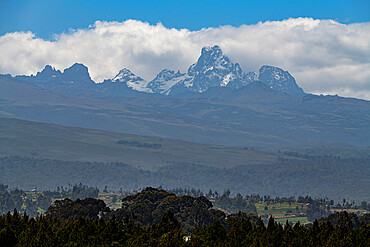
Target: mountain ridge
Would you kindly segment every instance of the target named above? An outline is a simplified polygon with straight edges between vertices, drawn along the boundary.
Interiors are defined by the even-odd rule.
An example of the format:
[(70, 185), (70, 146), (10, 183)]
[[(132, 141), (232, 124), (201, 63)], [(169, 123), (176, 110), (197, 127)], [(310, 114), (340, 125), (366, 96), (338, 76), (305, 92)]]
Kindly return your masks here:
[[(243, 74), (238, 70), (238, 65), (225, 58), (220, 48), (205, 48), (199, 62), (191, 66), (191, 77), (187, 74), (170, 70), (162, 70), (150, 86), (158, 92), (151, 93), (133, 90), (130, 86), (138, 84), (143, 80), (127, 69), (122, 70), (114, 77), (101, 83), (94, 83), (88, 75), (88, 68), (78, 63), (61, 72), (49, 66), (35, 76), (20, 76), (0, 75), (0, 117), (10, 117), (78, 127), (92, 128), (117, 132), (178, 139), (200, 143), (244, 147), (253, 147), (263, 150), (276, 151), (287, 147), (294, 148), (302, 146), (310, 147), (340, 142), (358, 146), (370, 146), (370, 102), (359, 99), (307, 94), (300, 95), (300, 89), (295, 87), (296, 91), (288, 94), (278, 88), (288, 89), (287, 84), (297, 85), (294, 79), (288, 72), (278, 68), (268, 66), (259, 71)], [(196, 87), (174, 93), (174, 86), (168, 87), (167, 81), (179, 86), (179, 77)], [(230, 79), (229, 83), (221, 86), (224, 77), (231, 73), (238, 73), (239, 77), (235, 76)], [(245, 86), (235, 88), (241, 77), (249, 81)], [(215, 79), (212, 87), (207, 82), (208, 78)], [(198, 89), (203, 86), (210, 87), (200, 93)], [(264, 84), (258, 78), (267, 78)], [(209, 58), (215, 59), (212, 63), (207, 63)], [(197, 78), (204, 78), (204, 81), (197, 82)], [(277, 85), (277, 89), (271, 89), (271, 85)]]
[[(136, 75), (126, 68), (121, 69), (116, 76), (111, 79), (107, 79), (100, 83), (97, 83), (92, 80), (85, 65), (76, 63), (62, 72), (48, 65), (34, 76), (16, 76), (16, 78), (24, 80), (30, 80), (36, 83), (42, 81), (51, 81), (59, 83), (58, 87), (65, 86), (70, 86), (76, 82), (84, 82), (77, 87), (90, 87), (95, 84), (105, 83), (105, 87), (114, 86), (117, 90), (117, 86), (131, 89), (135, 91), (154, 94), (173, 95), (183, 94), (188, 92), (205, 93), (209, 88), (218, 87), (228, 87), (234, 89), (239, 89), (253, 82), (263, 83), (273, 90), (292, 95), (301, 96), (305, 94), (303, 90), (298, 86), (294, 78), (288, 72), (276, 67), (263, 64), (258, 72), (252, 72), (244, 73), (238, 63), (232, 63), (230, 59), (224, 55), (220, 47), (216, 45), (212, 47), (203, 47), (197, 62), (191, 65), (186, 73), (176, 72), (172, 70), (164, 69), (158, 73), (153, 80), (147, 81)], [(54, 88), (57, 85), (47, 85)]]

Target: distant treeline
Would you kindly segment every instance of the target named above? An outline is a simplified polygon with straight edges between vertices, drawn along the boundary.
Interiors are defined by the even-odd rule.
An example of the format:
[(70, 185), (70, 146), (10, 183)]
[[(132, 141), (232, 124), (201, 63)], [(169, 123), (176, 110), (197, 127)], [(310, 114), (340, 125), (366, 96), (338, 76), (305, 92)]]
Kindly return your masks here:
[[(360, 209), (370, 211), (370, 203), (363, 201), (359, 204), (343, 199), (341, 203), (334, 204), (334, 201), (327, 198), (313, 198), (307, 195), (303, 196), (278, 197), (262, 196), (258, 194), (245, 195), (244, 197), (238, 192), (234, 197), (230, 197), (231, 191), (227, 190), (220, 194), (217, 190), (213, 191), (210, 189), (208, 193), (205, 194), (206, 197), (214, 200), (214, 206), (218, 207), (233, 213), (240, 211), (245, 212), (258, 214), (254, 203), (266, 203), (266, 205), (280, 203), (304, 203), (306, 206), (302, 216), (306, 216), (311, 223), (316, 219), (330, 215), (330, 209)], [(199, 189), (175, 188), (168, 191), (180, 195), (203, 196), (203, 193)]]
[(98, 198), (99, 189), (80, 184), (76, 185), (69, 185), (66, 189), (62, 186), (58, 187), (56, 191), (50, 191), (50, 190), (37, 193), (36, 198), (32, 198), (30, 193), (23, 190), (17, 189), (8, 190), (8, 186), (0, 183), (0, 213), (3, 214), (9, 211), (13, 211), (15, 208), (21, 211), (27, 212), (31, 216), (36, 216), (40, 211), (42, 212), (47, 210), (51, 205), (53, 199), (57, 199), (70, 198), (74, 200), (81, 198), (81, 199), (88, 198)]
[[(235, 213), (240, 211), (244, 212), (257, 214), (256, 203), (265, 203), (266, 205), (280, 203), (305, 203), (306, 205), (303, 216), (307, 216), (309, 221), (313, 221), (316, 219), (329, 215), (331, 208), (338, 209), (360, 209), (370, 211), (370, 204), (363, 200), (360, 205), (343, 199), (343, 203), (334, 204), (334, 201), (327, 198), (313, 198), (310, 196), (301, 196), (279, 197), (261, 196), (258, 194), (253, 194), (242, 196), (239, 192), (232, 197), (230, 189), (226, 190), (222, 193), (215, 190), (210, 189), (208, 193), (203, 193), (200, 189), (190, 188), (180, 188), (166, 190), (178, 196), (186, 196), (199, 197), (204, 196), (213, 201), (213, 206), (227, 211), (228, 212)], [(32, 192), (22, 190), (17, 188), (9, 190), (8, 185), (0, 184), (0, 215), (17, 208), (20, 212), (26, 212), (31, 216), (35, 216), (47, 210), (55, 199), (60, 199), (69, 198), (73, 200), (88, 198), (98, 198), (99, 190), (97, 187), (91, 187), (80, 184), (70, 185), (64, 187), (58, 185), (56, 190), (37, 191), (35, 187)], [(113, 204), (120, 198), (130, 195), (137, 194), (138, 190), (130, 191), (121, 189), (112, 192)], [(111, 193), (106, 185), (102, 192)], [(157, 188), (162, 189), (162, 185)], [(266, 214), (266, 219), (269, 217)]]
[(137, 194), (125, 197), (121, 208), (113, 211), (106, 207), (104, 201), (90, 198), (81, 200), (64, 199), (56, 201), (54, 206), (50, 207), (45, 215), (31, 218), (26, 214), (21, 215), (16, 209), (13, 213), (8, 213), (0, 217), (0, 246), (7, 246), (368, 246), (370, 231), (370, 218), (368, 214), (359, 217), (354, 214), (345, 212), (332, 214), (327, 217), (316, 220), (311, 224), (304, 226), (298, 223), (293, 226), (287, 222), (284, 226), (278, 223), (271, 217), (266, 227), (258, 216), (241, 212), (230, 215), (226, 218), (224, 213), (218, 210), (210, 209), (211, 203), (204, 197), (179, 196), (165, 191), (152, 188), (148, 188)]
[(307, 195), (318, 198), (327, 197), (340, 202), (344, 197), (350, 201), (370, 201), (368, 190), (370, 186), (370, 159), (360, 158), (342, 159), (320, 158), (310, 161), (303, 159), (292, 160), (280, 158), (275, 164), (263, 165), (247, 164), (243, 166), (228, 168), (219, 168), (187, 163), (173, 164), (150, 171), (141, 169), (122, 163), (115, 162), (107, 163), (52, 160), (13, 156), (0, 158), (0, 164), (2, 171), (0, 175), (0, 182), (15, 188), (29, 189), (36, 186), (41, 190), (53, 189), (61, 185), (81, 183), (91, 186), (96, 186), (101, 189), (107, 186), (112, 190), (117, 191), (121, 188), (132, 190), (149, 186), (155, 187), (174, 188), (180, 187), (193, 188), (198, 188), (205, 193), (210, 189), (220, 191), (229, 190), (243, 194), (252, 194), (269, 195), (276, 197)]

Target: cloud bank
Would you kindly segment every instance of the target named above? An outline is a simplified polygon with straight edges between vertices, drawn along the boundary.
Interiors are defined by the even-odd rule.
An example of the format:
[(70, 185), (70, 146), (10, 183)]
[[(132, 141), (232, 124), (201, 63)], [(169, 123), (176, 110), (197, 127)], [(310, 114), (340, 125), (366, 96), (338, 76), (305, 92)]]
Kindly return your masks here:
[(365, 23), (343, 24), (330, 20), (317, 20), (309, 18), (298, 18), (279, 21), (274, 21), (236, 27), (230, 26), (222, 26), (215, 28), (206, 28), (196, 31), (184, 29), (165, 28), (162, 24), (153, 25), (135, 20), (129, 20), (122, 22), (114, 22), (98, 21), (86, 29), (73, 30), (68, 33), (59, 34), (51, 41), (40, 39), (30, 32), (20, 32), (8, 33), (0, 37), (0, 73), (9, 73), (13, 75), (24, 74), (34, 74), (48, 64), (62, 70), (76, 62), (82, 63), (89, 67), (90, 74), (97, 83), (109, 78), (113, 78), (121, 68), (127, 68), (144, 79), (151, 80), (161, 70), (165, 68), (184, 71), (198, 58), (202, 47), (218, 44), (232, 61), (240, 64), (244, 72), (257, 71), (262, 64), (277, 66), (289, 71), (296, 79), (299, 85), (307, 92), (313, 93), (336, 94), (343, 96), (370, 99), (370, 22)]

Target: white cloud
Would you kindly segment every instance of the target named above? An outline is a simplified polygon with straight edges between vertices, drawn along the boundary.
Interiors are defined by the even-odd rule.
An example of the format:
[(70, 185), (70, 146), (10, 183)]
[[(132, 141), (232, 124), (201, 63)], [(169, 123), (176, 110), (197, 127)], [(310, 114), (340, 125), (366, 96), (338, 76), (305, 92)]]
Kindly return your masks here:
[(169, 29), (160, 24), (154, 25), (134, 20), (130, 20), (123, 22), (114, 22), (98, 21), (87, 29), (75, 30), (69, 33), (57, 35), (54, 41), (47, 41), (36, 37), (30, 32), (18, 32), (6, 34), (0, 37), (0, 73), (21, 74), (34, 74), (48, 64), (62, 70), (76, 62), (80, 62), (86, 65), (95, 81), (100, 82), (104, 79), (113, 77), (121, 69), (126, 67), (145, 79), (150, 80), (163, 68), (185, 71), (199, 57), (201, 48), (205, 46), (218, 44), (232, 61), (240, 64), (245, 72), (257, 70), (263, 64), (275, 65), (289, 71), (296, 79), (298, 83), (306, 92), (339, 94), (340, 95), (370, 99), (370, 22), (345, 25), (331, 20), (316, 20), (309, 18), (287, 19), (289, 20), (259, 23), (255, 25), (243, 25), (239, 27), (223, 26), (216, 28), (205, 28), (198, 31), (190, 31), (186, 29)]

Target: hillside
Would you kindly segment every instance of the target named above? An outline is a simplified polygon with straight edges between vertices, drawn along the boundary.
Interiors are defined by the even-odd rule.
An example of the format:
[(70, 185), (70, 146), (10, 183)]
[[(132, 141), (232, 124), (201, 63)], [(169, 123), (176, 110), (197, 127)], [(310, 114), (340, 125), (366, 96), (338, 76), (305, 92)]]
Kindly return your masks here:
[(260, 84), (251, 84), (240, 89), (231, 91), (227, 88), (217, 88), (208, 93), (184, 95), (178, 97), (146, 94), (132, 91), (130, 95), (111, 95), (94, 89), (78, 90), (65, 88), (61, 91), (43, 88), (9, 77), (0, 77), (0, 117), (14, 118), (35, 121), (140, 135), (177, 139), (200, 143), (231, 146), (252, 147), (256, 149), (276, 151), (283, 149), (302, 148), (319, 146), (331, 143), (345, 143), (358, 146), (369, 146), (370, 134), (370, 105), (368, 101), (330, 96), (321, 96), (307, 95), (300, 97), (286, 95), (272, 90)]
[(199, 143), (228, 146), (253, 147), (259, 150), (272, 151), (310, 148), (335, 143), (341, 143), (358, 146), (370, 146), (370, 102), (365, 100), (335, 96), (314, 95), (305, 93), (291, 74), (278, 67), (263, 65), (258, 72), (244, 73), (238, 63), (234, 63), (222, 52), (220, 46), (204, 47), (198, 60), (184, 73), (164, 69), (151, 81), (146, 81), (126, 68), (122, 69), (114, 78), (105, 80), (101, 83), (94, 82), (90, 77), (89, 70), (85, 65), (76, 63), (62, 72), (48, 65), (34, 76), (20, 76), (0, 75), (0, 117), (15, 118), (27, 120), (140, 135), (177, 139)]
[(183, 187), (188, 188), (199, 188), (206, 193), (210, 188), (222, 192), (228, 189), (235, 193), (268, 195), (275, 196), (310, 195), (314, 197), (328, 197), (338, 201), (344, 198), (348, 200), (370, 200), (368, 190), (370, 173), (368, 149), (354, 148), (354, 155), (349, 155), (350, 150), (347, 146), (342, 159), (339, 151), (322, 156), (320, 150), (303, 152), (273, 153), (211, 145), (206, 145), (168, 139), (139, 136), (88, 129), (77, 128), (12, 119), (1, 118), (0, 123), (0, 160), (0, 182), (15, 188), (31, 189), (35, 187), (46, 190), (69, 184), (81, 183), (102, 189), (106, 186), (113, 190), (132, 190), (149, 186), (169, 188)]
[(122, 162), (134, 167), (152, 170), (156, 168), (174, 164), (186, 163), (193, 164), (199, 164), (207, 166), (222, 168), (229, 168), (249, 164), (270, 164), (275, 162), (278, 158), (278, 154), (240, 148), (234, 148), (221, 146), (200, 144), (170, 139), (141, 136), (89, 129), (69, 127), (58, 125), (27, 121), (15, 119), (0, 118), (0, 156), (6, 156), (15, 155), (43, 159), (52, 159), (70, 161), (111, 162)]

